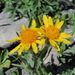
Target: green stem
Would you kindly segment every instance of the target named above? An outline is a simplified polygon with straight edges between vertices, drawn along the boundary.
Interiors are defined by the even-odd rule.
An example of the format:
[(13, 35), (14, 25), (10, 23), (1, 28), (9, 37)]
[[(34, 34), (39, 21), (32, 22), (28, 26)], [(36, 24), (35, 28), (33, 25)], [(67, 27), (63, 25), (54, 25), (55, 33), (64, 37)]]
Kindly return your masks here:
[(0, 67), (0, 75), (4, 75), (3, 70), (3, 69), (4, 68)]
[(48, 52), (50, 52), (51, 46), (48, 46), (48, 49), (46, 46), (46, 49), (42, 50), (41, 55), (40, 53), (39, 59), (41, 56), (42, 58), (44, 54)]

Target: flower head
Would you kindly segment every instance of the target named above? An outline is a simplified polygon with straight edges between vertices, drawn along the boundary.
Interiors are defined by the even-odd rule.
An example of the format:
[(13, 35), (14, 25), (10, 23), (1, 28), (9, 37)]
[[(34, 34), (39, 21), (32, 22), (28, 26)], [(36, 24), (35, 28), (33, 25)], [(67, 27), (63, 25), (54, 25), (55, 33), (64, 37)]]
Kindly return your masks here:
[(48, 39), (51, 45), (55, 47), (57, 51), (60, 51), (60, 49), (56, 42), (62, 42), (68, 44), (72, 43), (65, 38), (71, 38), (72, 36), (67, 34), (66, 32), (62, 32), (61, 34), (60, 29), (61, 28), (64, 22), (65, 21), (59, 21), (59, 19), (57, 19), (55, 25), (53, 23), (52, 17), (49, 16), (48, 18), (46, 15), (43, 15), (43, 19), (44, 25), (41, 21), (42, 26), (41, 29), (42, 30), (41, 33), (42, 33), (44, 37)]
[(11, 40), (7, 40), (8, 42), (12, 42), (18, 40), (20, 41), (20, 44), (8, 53), (11, 54), (17, 51), (18, 49), (18, 55), (20, 55), (23, 51), (24, 50), (29, 50), (30, 47), (32, 47), (32, 48), (34, 52), (34, 53), (38, 53), (37, 43), (38, 44), (39, 44), (43, 45), (45, 40), (44, 39), (40, 39), (39, 35), (40, 37), (40, 33), (38, 32), (38, 28), (36, 28), (36, 24), (35, 20), (32, 20), (32, 24), (30, 28), (26, 28), (23, 24), (22, 26), (22, 30), (19, 35), (19, 37), (17, 37)]

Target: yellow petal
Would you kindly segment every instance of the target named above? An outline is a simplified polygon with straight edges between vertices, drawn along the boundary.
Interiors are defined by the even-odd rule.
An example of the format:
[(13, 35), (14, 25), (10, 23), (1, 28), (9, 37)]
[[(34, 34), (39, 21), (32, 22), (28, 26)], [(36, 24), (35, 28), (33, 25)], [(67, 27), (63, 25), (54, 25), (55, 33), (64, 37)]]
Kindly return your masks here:
[(62, 26), (64, 22), (65, 21), (62, 21), (56, 25), (54, 26), (58, 29), (60, 29)]
[(13, 49), (9, 52), (9, 55), (17, 51), (21, 46), (21, 44), (18, 45), (18, 46)]
[(60, 38), (70, 38), (73, 37), (65, 32), (61, 33), (60, 34)]
[(45, 34), (45, 30), (43, 26), (39, 28), (41, 29), (39, 30), (41, 34)]
[(41, 28), (36, 28), (32, 29), (39, 33), (41, 34), (42, 30)]
[(21, 25), (21, 30), (25, 30), (27, 28), (23, 25)]
[(34, 20), (32, 20), (31, 28), (36, 28), (36, 21)]
[(41, 45), (44, 45), (45, 43), (45, 39), (40, 39), (42, 40), (36, 40), (36, 44), (37, 43)]
[(24, 45), (24, 50), (28, 50), (29, 49), (31, 44), (28, 43)]
[(48, 17), (48, 21), (49, 25), (53, 26), (53, 22), (52, 17)]
[(49, 41), (52, 46), (54, 46), (57, 51), (60, 51), (60, 49), (56, 42), (55, 41), (50, 39)]
[(20, 37), (16, 37), (16, 38), (9, 40), (5, 40), (8, 42), (12, 42), (17, 40), (21, 40), (21, 38)]
[(64, 41), (62, 40), (63, 39), (59, 37), (58, 39), (55, 39), (55, 41), (60, 42)]
[(20, 54), (22, 53), (24, 49), (24, 45), (23, 44), (21, 48), (20, 46), (20, 49), (18, 51), (18, 55), (22, 55)]
[(34, 53), (38, 53), (38, 49), (36, 43), (32, 43), (32, 48)]
[(41, 43), (43, 44), (40, 45), (44, 45), (45, 43), (45, 39), (41, 39)]
[(55, 26), (56, 25), (61, 21), (58, 19), (57, 18), (56, 22)]
[(45, 27), (48, 27), (49, 26), (48, 19), (46, 15), (43, 15), (43, 21), (45, 25)]
[(66, 39), (62, 39), (62, 42), (67, 44), (71, 44), (71, 42)]
[(60, 38), (59, 39), (55, 39), (55, 41), (64, 43), (69, 44), (71, 44), (71, 42), (66, 39)]

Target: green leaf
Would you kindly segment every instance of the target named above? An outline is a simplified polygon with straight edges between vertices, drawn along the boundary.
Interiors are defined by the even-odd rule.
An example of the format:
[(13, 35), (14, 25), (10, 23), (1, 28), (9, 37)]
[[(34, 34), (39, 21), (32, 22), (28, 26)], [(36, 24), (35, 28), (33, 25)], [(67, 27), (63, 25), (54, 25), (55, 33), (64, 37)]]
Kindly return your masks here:
[(11, 65), (22, 68), (26, 68), (27, 66), (28, 65), (23, 62), (19, 63), (21, 64), (14, 64), (14, 63)]
[(24, 58), (31, 67), (34, 67), (34, 60), (32, 59), (32, 55), (28, 54), (25, 54), (23, 58)]
[(10, 70), (11, 74), (14, 75), (20, 75), (18, 70), (14, 71)]
[(28, 0), (22, 0), (23, 3), (28, 3), (30, 1)]
[(0, 64), (2, 59), (2, 58), (0, 53)]
[(2, 57), (2, 63), (5, 62), (8, 57), (8, 50), (4, 50), (2, 53), (1, 59)]
[(12, 75), (16, 75), (14, 71), (10, 71)]
[(48, 75), (52, 75), (51, 71)]
[(4, 68), (0, 67), (0, 75), (4, 75), (3, 70), (3, 69)]
[(62, 72), (61, 74), (56, 74), (59, 75), (75, 75), (75, 68), (72, 69), (74, 70), (67, 69), (67, 70)]
[(68, 47), (70, 48), (62, 53), (65, 54), (71, 54), (69, 53), (75, 54), (75, 48)]
[(47, 75), (47, 73), (45, 69), (43, 68), (41, 68), (41, 75)]
[(6, 60), (4, 63), (0, 64), (0, 67), (9, 68), (10, 66), (10, 62), (11, 64), (10, 60)]
[(17, 36), (19, 36), (19, 34), (20, 33), (16, 32)]
[(36, 69), (39, 69), (40, 65), (41, 67), (42, 61), (39, 59), (38, 59), (36, 65)]
[(65, 50), (67, 45), (63, 43), (62, 42), (62, 44), (60, 48), (62, 53), (64, 50)]
[(75, 67), (72, 71), (72, 74), (75, 74)]
[(8, 50), (3, 50), (0, 54), (0, 63), (1, 63), (5, 62), (8, 57)]

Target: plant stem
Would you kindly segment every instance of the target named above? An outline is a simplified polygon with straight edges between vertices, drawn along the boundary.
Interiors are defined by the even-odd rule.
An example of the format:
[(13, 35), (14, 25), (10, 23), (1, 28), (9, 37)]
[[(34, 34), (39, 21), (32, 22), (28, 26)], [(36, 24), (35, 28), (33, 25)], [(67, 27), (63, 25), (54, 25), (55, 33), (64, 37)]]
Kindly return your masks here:
[(4, 75), (3, 70), (3, 69), (4, 68), (0, 67), (0, 75)]

